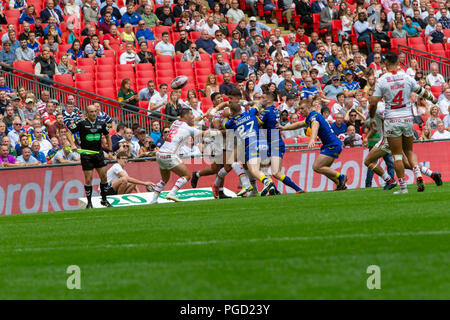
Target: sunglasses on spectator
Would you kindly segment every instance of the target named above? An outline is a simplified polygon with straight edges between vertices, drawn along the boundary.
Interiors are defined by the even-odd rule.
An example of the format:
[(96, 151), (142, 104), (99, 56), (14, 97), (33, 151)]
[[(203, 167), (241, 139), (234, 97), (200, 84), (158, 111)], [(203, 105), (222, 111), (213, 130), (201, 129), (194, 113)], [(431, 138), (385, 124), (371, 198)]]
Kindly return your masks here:
[(19, 123), (14, 123), (14, 125), (21, 126), (23, 124)]
[(145, 24), (144, 23), (140, 23), (139, 26), (144, 26)]
[(190, 48), (192, 49), (197, 49), (197, 48), (193, 46), (193, 47)]

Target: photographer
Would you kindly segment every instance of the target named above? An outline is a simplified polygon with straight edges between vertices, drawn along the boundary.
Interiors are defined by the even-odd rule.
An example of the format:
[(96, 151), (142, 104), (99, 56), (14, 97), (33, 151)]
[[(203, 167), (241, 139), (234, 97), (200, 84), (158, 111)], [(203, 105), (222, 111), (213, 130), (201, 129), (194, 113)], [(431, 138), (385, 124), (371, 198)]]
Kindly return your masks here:
[(148, 136), (146, 136), (142, 146), (140, 142), (141, 147), (138, 152), (138, 157), (148, 157), (155, 156), (155, 150), (156, 146), (152, 138)]

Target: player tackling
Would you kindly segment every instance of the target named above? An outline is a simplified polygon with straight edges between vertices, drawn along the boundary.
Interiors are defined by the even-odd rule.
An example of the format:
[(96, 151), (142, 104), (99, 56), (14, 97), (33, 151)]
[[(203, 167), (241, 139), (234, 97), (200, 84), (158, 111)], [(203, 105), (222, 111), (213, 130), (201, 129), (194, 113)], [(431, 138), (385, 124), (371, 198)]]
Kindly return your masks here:
[(388, 52), (385, 56), (385, 61), (388, 72), (381, 76), (375, 86), (375, 91), (373, 95), (370, 99), (369, 113), (371, 118), (375, 118), (378, 104), (383, 98), (385, 105), (384, 120), (383, 124), (384, 128), (384, 135), (387, 139), (391, 151), (394, 159), (394, 168), (398, 177), (400, 188), (395, 194), (403, 194), (408, 193), (406, 182), (404, 176), (404, 169), (403, 154), (407, 157), (409, 163), (416, 177), (418, 193), (424, 191), (425, 187), (418, 162), (417, 157), (413, 151), (413, 142), (414, 138), (413, 129), (413, 110), (410, 100), (411, 93), (414, 92), (433, 103), (437, 102), (435, 97), (417, 84), (415, 80), (402, 71), (398, 71), (398, 55), (393, 52)]

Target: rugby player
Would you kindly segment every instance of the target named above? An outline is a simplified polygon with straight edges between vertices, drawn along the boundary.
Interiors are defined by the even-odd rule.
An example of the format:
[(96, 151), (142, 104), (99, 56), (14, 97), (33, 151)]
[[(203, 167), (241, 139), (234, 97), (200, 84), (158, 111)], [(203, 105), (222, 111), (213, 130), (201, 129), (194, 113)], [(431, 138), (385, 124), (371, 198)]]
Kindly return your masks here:
[[(261, 196), (278, 194), (272, 181), (265, 176), (260, 170), (260, 162), (258, 146), (259, 140), (259, 128), (257, 115), (259, 111), (258, 108), (253, 108), (248, 111), (242, 111), (240, 104), (235, 103), (231, 103), (229, 108), (230, 110), (230, 118), (226, 117), (225, 128), (234, 130), (238, 140), (238, 145), (243, 145), (244, 149), (244, 162), (246, 165), (250, 174), (264, 184), (264, 187), (261, 193)], [(238, 159), (239, 157), (239, 147), (238, 149)]]
[(181, 161), (177, 155), (178, 150), (184, 141), (190, 136), (195, 136), (209, 131), (202, 131), (194, 127), (194, 116), (191, 109), (185, 108), (182, 109), (178, 120), (174, 121), (170, 128), (169, 134), (167, 135), (165, 143), (161, 147), (156, 154), (156, 159), (160, 169), (161, 179), (154, 187), (154, 194), (151, 203), (157, 203), (159, 195), (169, 180), (172, 172), (179, 176), (179, 178), (165, 199), (177, 202), (182, 201), (176, 197), (176, 193), (190, 180), (191, 176), (189, 171), (185, 164)]
[[(112, 205), (108, 202), (106, 197), (108, 193), (107, 172), (107, 163), (104, 157), (101, 141), (101, 137), (102, 135), (106, 137), (107, 145), (107, 150), (111, 150), (112, 145), (106, 123), (97, 118), (97, 107), (93, 105), (89, 105), (87, 108), (87, 115), (86, 119), (82, 119), (70, 125), (70, 129), (73, 133), (78, 132), (80, 136), (81, 148), (86, 150), (97, 151), (97, 154), (81, 154), (81, 164), (85, 179), (85, 192), (87, 200), (87, 204), (86, 209), (93, 208), (91, 200), (92, 194), (92, 188), (93, 170), (95, 169), (100, 177), (101, 205), (108, 207), (112, 207)], [(71, 139), (70, 140), (73, 152), (77, 150), (76, 145), (72, 142), (75, 140)]]
[(337, 159), (342, 151), (342, 143), (334, 133), (329, 124), (323, 117), (321, 114), (316, 111), (312, 110), (312, 103), (308, 100), (302, 100), (299, 105), (299, 111), (302, 116), (305, 117), (305, 120), (284, 126), (278, 125), (278, 128), (282, 130), (294, 130), (308, 125), (311, 129), (311, 133), (310, 140), (308, 144), (308, 148), (314, 148), (317, 136), (322, 141), (322, 145), (319, 156), (315, 160), (313, 164), (313, 170), (318, 173), (324, 175), (334, 182), (335, 182), (337, 186), (336, 191), (347, 189), (346, 182), (348, 177), (331, 168), (332, 165), (335, 159)]
[(273, 177), (282, 182), (296, 191), (296, 193), (303, 193), (304, 191), (298, 186), (287, 176), (281, 173), (282, 165), (282, 161), (285, 151), (285, 145), (282, 139), (280, 131), (275, 127), (279, 122), (279, 110), (274, 104), (274, 98), (272, 94), (263, 94), (263, 99), (262, 103), (264, 107), (260, 114), (260, 117), (263, 124), (262, 126), (264, 134), (260, 134), (262, 139), (264, 135), (267, 142), (267, 156), (270, 160), (271, 171)]
[(394, 159), (394, 168), (398, 177), (400, 188), (395, 194), (404, 194), (408, 193), (406, 182), (404, 178), (404, 168), (403, 155), (407, 157), (409, 163), (412, 168), (416, 178), (417, 188), (417, 192), (423, 192), (425, 187), (418, 162), (417, 157), (413, 151), (413, 142), (414, 138), (413, 129), (413, 110), (410, 100), (411, 93), (414, 92), (435, 104), (437, 101), (435, 97), (417, 84), (415, 80), (402, 71), (398, 71), (398, 55), (393, 52), (388, 52), (385, 56), (386, 67), (388, 72), (381, 76), (375, 86), (375, 90), (370, 100), (369, 112), (371, 118), (375, 117), (378, 103), (383, 99), (385, 104), (384, 121), (384, 135), (387, 139), (391, 151)]
[[(393, 178), (378, 165), (378, 159), (386, 155), (391, 153), (387, 140), (384, 136), (383, 129), (384, 116), (385, 108), (384, 103), (379, 102), (376, 113), (374, 117), (369, 119), (367, 125), (369, 125), (374, 121), (376, 128), (376, 132), (372, 127), (367, 135), (369, 137), (377, 132), (379, 134), (380, 138), (379, 142), (374, 146), (368, 154), (364, 162), (365, 165), (383, 179), (386, 183), (384, 190), (390, 190), (397, 186), (397, 184)], [(435, 172), (424, 166), (419, 163), (420, 170), (423, 174), (432, 178), (438, 187), (442, 185), (441, 173)], [(406, 156), (403, 153), (403, 161), (405, 169), (413, 170)]]

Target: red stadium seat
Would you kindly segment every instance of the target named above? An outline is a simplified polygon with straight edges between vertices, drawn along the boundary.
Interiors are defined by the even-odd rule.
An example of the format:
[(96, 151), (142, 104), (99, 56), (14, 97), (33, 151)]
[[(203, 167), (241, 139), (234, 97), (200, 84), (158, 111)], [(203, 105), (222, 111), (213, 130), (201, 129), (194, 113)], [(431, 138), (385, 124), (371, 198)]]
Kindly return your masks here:
[[(71, 74), (65, 74), (61, 75), (54, 75), (53, 80), (58, 83), (59, 83), (72, 87), (76, 86), (75, 85), (74, 81)], [(60, 85), (59, 87), (61, 87)]]
[(399, 53), (399, 45), (407, 46), (407, 42), (406, 39), (402, 38), (391, 38), (391, 50), (394, 52)]
[(78, 67), (87, 66), (93, 66), (95, 65), (95, 61), (91, 58), (77, 58), (76, 61), (76, 63)]
[(96, 62), (98, 66), (99, 65), (107, 65), (111, 67), (113, 70), (115, 63), (116, 65), (116, 61), (114, 57), (105, 57), (101, 58), (98, 58)]
[(75, 74), (75, 82), (84, 81), (94, 81), (95, 79), (95, 75), (92, 73), (79, 73)]

